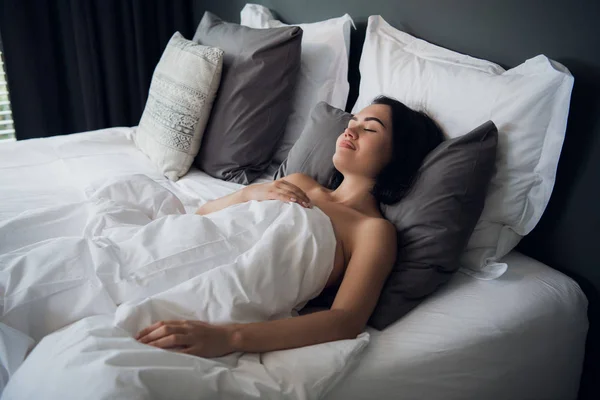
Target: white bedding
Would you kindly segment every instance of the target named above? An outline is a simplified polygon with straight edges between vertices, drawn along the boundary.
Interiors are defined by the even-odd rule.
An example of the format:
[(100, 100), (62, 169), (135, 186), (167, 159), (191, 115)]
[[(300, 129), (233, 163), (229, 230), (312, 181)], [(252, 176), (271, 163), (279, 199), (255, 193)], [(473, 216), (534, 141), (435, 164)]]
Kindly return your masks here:
[[(586, 299), (576, 283), (559, 272), (513, 251), (504, 261), (509, 265), (508, 273), (495, 281), (480, 281), (458, 273), (449, 284), (400, 321), (382, 332), (367, 329), (372, 339), (361, 356), (358, 366), (336, 386), (327, 398), (336, 399), (468, 399), (475, 398), (498, 399), (567, 399), (576, 397), (584, 351), (585, 337), (587, 332)], [(192, 212), (203, 202), (229, 193), (241, 186), (211, 178), (195, 169), (176, 183), (168, 182), (133, 145), (130, 137), (135, 131), (127, 127), (40, 140), (0, 144), (0, 222), (27, 210), (80, 201), (86, 198), (85, 188), (92, 182), (111, 177), (134, 174), (144, 174), (172, 191), (182, 202), (187, 212)], [(14, 349), (27, 347), (26, 339), (19, 341), (2, 327), (0, 348), (14, 345)], [(1, 353), (0, 360), (5, 366), (4, 379), (20, 364), (13, 359), (6, 364)], [(283, 372), (298, 378), (301, 372), (294, 369), (293, 362)], [(317, 361), (322, 353), (309, 349), (307, 353)]]
[(177, 197), (144, 175), (133, 175), (110, 180), (87, 191), (89, 200), (25, 212), (14, 218), (0, 222), (0, 232), (18, 232), (0, 245), (0, 306), (2, 323), (40, 341), (9, 381), (2, 395), (8, 399), (53, 398), (107, 399), (118, 398), (142, 398), (152, 392), (157, 398), (186, 399), (192, 394), (201, 398), (216, 398), (224, 392), (231, 398), (320, 398), (343, 375), (369, 340), (366, 333), (356, 339), (314, 346), (320, 354), (319, 364), (327, 367), (327, 374), (315, 373), (316, 359), (301, 356), (311, 348), (297, 349), (297, 368), (305, 377), (300, 382), (284, 373), (291, 351), (272, 352), (260, 358), (253, 354), (233, 354), (218, 360), (171, 353), (139, 343), (133, 338), (138, 331), (160, 320), (199, 320), (214, 324), (255, 322), (292, 317), (292, 311), (321, 292), (332, 270), (336, 240), (329, 218), (318, 208), (306, 209), (296, 204), (277, 201), (247, 202), (204, 216), (187, 213)]

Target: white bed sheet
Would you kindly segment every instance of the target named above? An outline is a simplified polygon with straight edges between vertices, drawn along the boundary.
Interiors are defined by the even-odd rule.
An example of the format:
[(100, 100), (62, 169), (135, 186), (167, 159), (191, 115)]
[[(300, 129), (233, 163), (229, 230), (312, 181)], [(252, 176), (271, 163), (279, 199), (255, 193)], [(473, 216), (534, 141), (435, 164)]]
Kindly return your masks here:
[[(447, 286), (431, 297), (397, 323), (382, 332), (368, 328), (372, 339), (356, 369), (330, 393), (328, 399), (508, 399), (567, 399), (576, 397), (582, 365), (587, 327), (587, 300), (575, 282), (559, 272), (516, 252), (512, 252), (504, 260), (509, 266), (508, 273), (495, 281), (480, 281), (458, 273)], [(121, 175), (145, 174), (174, 192), (182, 201), (188, 212), (192, 212), (203, 202), (230, 193), (241, 185), (214, 179), (194, 168), (176, 183), (168, 181), (134, 145), (132, 139), (136, 128), (113, 128), (104, 130), (23, 142), (0, 143), (0, 221), (31, 209), (79, 201), (85, 198), (85, 188), (93, 181)]]
[[(190, 172), (176, 183), (169, 181), (134, 144), (132, 138), (135, 133), (135, 128), (119, 127), (95, 131), (23, 141), (0, 143), (0, 220), (12, 217), (26, 210), (80, 201), (86, 198), (85, 189), (92, 182), (123, 175), (144, 174), (174, 192), (182, 201), (188, 211), (196, 208), (205, 201), (222, 196), (243, 186), (215, 179), (193, 167)], [(261, 182), (269, 180), (269, 176), (265, 175), (256, 181)]]
[(577, 283), (561, 273), (514, 250), (503, 259), (509, 266), (508, 271), (500, 278), (489, 281), (477, 280), (461, 273), (456, 274), (447, 286), (424, 301), (421, 305), (395, 324), (381, 332), (370, 329), (371, 343), (366, 349), (356, 370), (343, 384), (337, 387), (331, 399), (419, 399), (576, 399), (582, 366), (587, 328), (587, 301)]

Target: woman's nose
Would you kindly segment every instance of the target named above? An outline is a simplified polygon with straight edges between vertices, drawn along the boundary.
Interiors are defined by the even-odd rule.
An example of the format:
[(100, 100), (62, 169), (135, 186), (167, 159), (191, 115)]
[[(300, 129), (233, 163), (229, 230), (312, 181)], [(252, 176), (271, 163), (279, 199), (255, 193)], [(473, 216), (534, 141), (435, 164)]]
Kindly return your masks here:
[(345, 137), (351, 137), (352, 139), (356, 139), (357, 135), (355, 131), (351, 128), (349, 127), (345, 129), (344, 134)]

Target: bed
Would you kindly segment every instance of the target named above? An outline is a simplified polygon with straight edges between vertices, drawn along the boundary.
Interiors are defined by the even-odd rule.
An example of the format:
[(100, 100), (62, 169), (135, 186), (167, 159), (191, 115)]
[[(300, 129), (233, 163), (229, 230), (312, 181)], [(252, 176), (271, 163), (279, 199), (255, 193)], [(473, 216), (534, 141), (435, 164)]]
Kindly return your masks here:
[[(374, 399), (395, 398), (460, 399), (475, 398), (498, 399), (574, 399), (577, 395), (588, 326), (586, 311), (588, 301), (576, 282), (563, 274), (516, 251), (512, 251), (503, 261), (509, 265), (508, 272), (496, 280), (481, 280), (459, 273), (448, 284), (399, 321), (383, 331), (368, 329), (372, 339), (356, 368), (328, 394), (328, 399)], [(33, 209), (75, 202), (86, 198), (86, 188), (92, 183), (120, 176), (143, 174), (173, 192), (183, 203), (187, 213), (193, 212), (204, 202), (232, 192), (241, 185), (213, 178), (193, 167), (188, 174), (175, 183), (166, 179), (132, 141), (137, 129), (123, 127), (0, 145), (0, 189), (2, 196), (0, 207), (0, 220), (5, 220)], [(263, 175), (258, 181), (269, 181), (271, 175)], [(10, 345), (5, 343), (4, 352), (11, 353)]]

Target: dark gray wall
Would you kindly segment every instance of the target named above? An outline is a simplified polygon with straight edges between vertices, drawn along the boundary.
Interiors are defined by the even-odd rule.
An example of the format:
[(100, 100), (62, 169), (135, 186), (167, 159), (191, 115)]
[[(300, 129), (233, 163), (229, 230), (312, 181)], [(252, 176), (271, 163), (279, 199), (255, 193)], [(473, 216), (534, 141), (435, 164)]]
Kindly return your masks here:
[[(599, 313), (600, 263), (597, 255), (600, 245), (600, 0), (452, 0), (294, 0), (255, 1), (271, 8), (281, 20), (289, 23), (312, 22), (349, 13), (359, 29), (353, 32), (350, 65), (351, 90), (348, 109), (352, 106), (358, 94), (358, 63), (363, 42), (367, 17), (379, 13), (392, 25), (416, 36), (452, 50), (493, 61), (508, 68), (518, 65), (526, 59), (541, 53), (566, 65), (575, 77), (568, 127), (553, 195), (541, 222), (532, 233), (524, 239), (518, 249), (575, 278), (585, 291), (590, 301), (591, 337), (599, 334)], [(233, 0), (197, 0), (194, 9), (195, 22), (199, 22), (204, 11), (209, 10), (227, 20), (239, 23), (239, 12), (247, 1)], [(597, 341), (588, 339), (588, 347), (583, 391), (590, 397), (594, 385), (592, 376), (600, 376)]]

